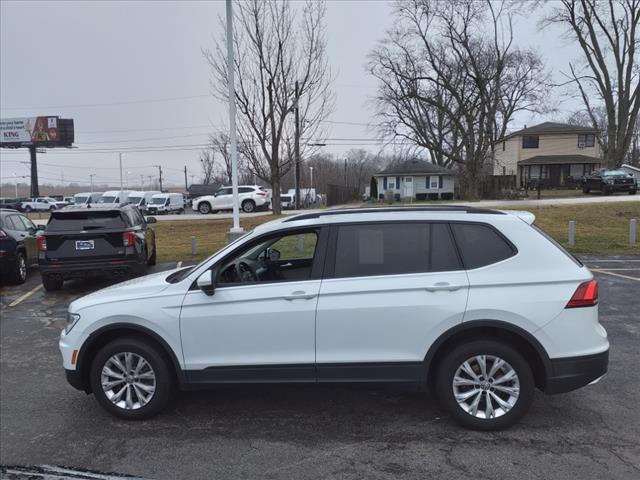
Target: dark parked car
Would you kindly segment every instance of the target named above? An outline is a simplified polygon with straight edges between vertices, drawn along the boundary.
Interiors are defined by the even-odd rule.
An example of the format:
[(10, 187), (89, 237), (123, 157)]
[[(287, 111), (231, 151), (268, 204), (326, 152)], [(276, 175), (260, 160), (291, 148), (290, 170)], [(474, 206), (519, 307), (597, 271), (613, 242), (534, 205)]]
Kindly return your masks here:
[(63, 210), (57, 210), (52, 213), (43, 236), (38, 237), (38, 261), (41, 271), (43, 284), (46, 290), (56, 290), (62, 288), (64, 280), (92, 276), (120, 276), (144, 273), (147, 265), (154, 265), (156, 261), (156, 251), (155, 232), (146, 224), (155, 222), (155, 218), (151, 217), (145, 219), (136, 206), (129, 205), (106, 208), (94, 207)]
[(22, 198), (8, 198), (2, 197), (4, 198), (0, 198), (0, 208), (7, 209), (11, 209), (19, 211), (21, 210), (21, 206), (22, 202), (26, 199)]
[(582, 181), (582, 188), (585, 195), (593, 191), (598, 191), (605, 195), (615, 192), (627, 192), (632, 195), (635, 195), (638, 187), (635, 178), (623, 170), (617, 170), (599, 169), (584, 177)]
[(26, 280), (29, 266), (37, 262), (37, 233), (45, 228), (42, 224), (37, 226), (28, 218), (14, 209), (0, 209), (0, 275), (3, 281), (7, 281), (14, 284), (23, 284)]

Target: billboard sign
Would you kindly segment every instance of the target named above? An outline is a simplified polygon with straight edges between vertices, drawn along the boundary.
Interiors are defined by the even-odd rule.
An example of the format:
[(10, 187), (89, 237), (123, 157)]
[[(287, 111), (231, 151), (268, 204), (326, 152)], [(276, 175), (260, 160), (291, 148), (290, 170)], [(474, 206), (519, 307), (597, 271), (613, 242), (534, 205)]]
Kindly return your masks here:
[(74, 140), (73, 119), (61, 119), (56, 116), (40, 116), (38, 117), (29, 117), (5, 119), (0, 119), (0, 146), (18, 148), (18, 147), (35, 146), (44, 147), (71, 146)]

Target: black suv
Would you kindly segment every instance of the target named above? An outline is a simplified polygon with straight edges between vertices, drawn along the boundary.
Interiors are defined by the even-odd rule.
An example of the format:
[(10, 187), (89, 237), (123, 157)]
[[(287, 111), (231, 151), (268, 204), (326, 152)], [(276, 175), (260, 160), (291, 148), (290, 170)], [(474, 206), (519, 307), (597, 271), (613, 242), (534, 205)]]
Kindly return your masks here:
[(155, 223), (156, 219), (152, 217), (145, 219), (136, 206), (128, 205), (108, 208), (94, 207), (53, 211), (43, 236), (38, 237), (38, 257), (44, 288), (50, 291), (62, 288), (64, 280), (92, 276), (120, 276), (144, 273), (147, 265), (154, 265), (156, 260), (155, 232), (146, 224)]
[(614, 192), (627, 192), (632, 195), (635, 195), (637, 191), (637, 182), (633, 176), (622, 170), (610, 170), (605, 168), (596, 170), (582, 179), (582, 189), (585, 194), (595, 191), (601, 192), (604, 196)]
[(21, 284), (26, 281), (28, 268), (31, 264), (37, 263), (37, 233), (45, 228), (42, 224), (37, 226), (28, 218), (14, 209), (0, 209), (0, 275), (4, 281), (15, 284)]

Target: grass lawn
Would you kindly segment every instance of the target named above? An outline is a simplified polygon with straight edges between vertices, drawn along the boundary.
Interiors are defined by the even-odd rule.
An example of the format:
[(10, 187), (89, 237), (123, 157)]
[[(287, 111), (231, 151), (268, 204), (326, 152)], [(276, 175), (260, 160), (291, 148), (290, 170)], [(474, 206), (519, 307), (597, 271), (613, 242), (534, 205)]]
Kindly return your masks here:
[[(634, 246), (628, 245), (629, 219), (636, 218), (640, 223), (640, 203), (629, 203), (591, 204), (591, 205), (531, 207), (526, 209), (536, 215), (536, 224), (575, 254), (640, 254), (640, 243)], [(232, 225), (232, 219), (219, 220), (160, 222), (152, 226), (157, 233), (158, 261), (201, 260), (224, 246), (226, 242), (226, 234)], [(277, 218), (272, 216), (242, 218), (241, 225), (245, 230), (252, 230), (255, 226)], [(576, 221), (575, 247), (571, 248), (567, 247), (569, 219)], [(191, 256), (191, 236), (195, 236), (197, 240), (198, 254)]]

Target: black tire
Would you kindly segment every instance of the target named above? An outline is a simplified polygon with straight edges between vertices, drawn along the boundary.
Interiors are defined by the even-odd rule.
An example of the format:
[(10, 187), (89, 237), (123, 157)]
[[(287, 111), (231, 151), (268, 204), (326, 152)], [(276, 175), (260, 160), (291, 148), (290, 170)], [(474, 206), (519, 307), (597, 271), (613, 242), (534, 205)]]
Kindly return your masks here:
[(241, 205), (243, 212), (247, 213), (251, 213), (255, 211), (256, 205), (254, 201), (252, 200), (244, 200)]
[(57, 209), (56, 208), (55, 206), (51, 206), (49, 209), (50, 212), (52, 212)]
[(16, 258), (14, 264), (12, 268), (9, 276), (9, 280), (11, 284), (17, 285), (25, 283), (28, 274), (27, 271), (28, 267), (26, 258), (26, 254), (22, 251), (18, 251), (16, 254)]
[(209, 202), (201, 202), (198, 206), (198, 211), (202, 214), (207, 214), (212, 213), (212, 211), (211, 206)]
[[(128, 337), (124, 337), (112, 341), (100, 349), (92, 361), (90, 372), (90, 381), (93, 393), (101, 406), (108, 412), (117, 417), (128, 420), (140, 420), (150, 418), (156, 415), (166, 408), (170, 400), (173, 387), (173, 378), (169, 367), (163, 355), (153, 346), (142, 340)], [(155, 376), (155, 391), (147, 404), (136, 409), (125, 409), (111, 402), (102, 387), (101, 379), (103, 367), (112, 356), (126, 352), (131, 352), (143, 358), (151, 367)]]
[(637, 191), (638, 190), (630, 190), (629, 193), (629, 195), (636, 195)]
[(63, 288), (64, 281), (62, 278), (51, 275), (42, 275), (42, 283), (45, 290), (50, 291), (55, 291), (59, 290)]
[[(472, 341), (458, 345), (440, 361), (437, 368), (436, 391), (442, 406), (448, 410), (451, 415), (458, 423), (467, 428), (486, 431), (504, 429), (516, 423), (528, 410), (533, 400), (535, 385), (530, 366), (518, 351), (498, 341), (486, 339)], [(519, 384), (519, 394), (512, 408), (499, 416), (488, 419), (475, 416), (467, 412), (458, 403), (454, 395), (453, 380), (457, 370), (466, 361), (480, 355), (488, 355), (497, 357), (507, 362), (516, 373)], [(484, 379), (482, 383), (488, 387), (480, 393), (480, 407), (486, 407), (485, 390), (487, 397), (494, 394), (488, 379)], [(479, 408), (482, 412), (487, 411), (483, 408)]]
[(27, 205), (24, 209), (25, 213), (29, 213), (33, 210), (32, 209), (31, 207)]
[(152, 255), (148, 257), (147, 261), (147, 265), (151, 266), (156, 265), (156, 245), (154, 241), (153, 250)]
[(610, 192), (604, 184), (601, 188), (601, 194), (604, 196), (606, 196), (610, 194)]
[(584, 188), (582, 190), (584, 194), (588, 194), (590, 193), (590, 189), (586, 187), (582, 187)]
[(185, 209), (183, 208), (182, 208), (178, 210), (178, 214), (181, 215), (185, 213)]

